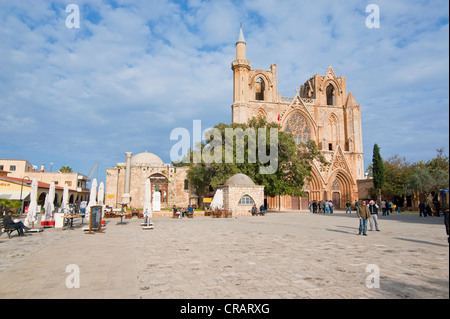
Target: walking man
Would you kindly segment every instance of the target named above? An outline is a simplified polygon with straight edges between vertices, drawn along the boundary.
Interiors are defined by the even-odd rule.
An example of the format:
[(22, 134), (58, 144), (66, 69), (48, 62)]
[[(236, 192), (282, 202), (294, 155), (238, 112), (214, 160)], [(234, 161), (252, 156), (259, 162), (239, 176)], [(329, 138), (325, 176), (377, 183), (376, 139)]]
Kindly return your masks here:
[(325, 213), (330, 213), (330, 203), (327, 201), (325, 201), (324, 204), (325, 209)]
[(384, 200), (382, 200), (381, 203), (382, 212), (382, 216), (386, 216), (387, 207), (385, 206), (387, 206), (387, 202)]
[(426, 217), (425, 208), (426, 207), (424, 202), (422, 200), (419, 204), (419, 208), (420, 212), (419, 215), (421, 218), (423, 213), (424, 217)]
[(351, 215), (351, 204), (348, 200), (346, 203), (346, 215), (347, 213), (348, 211)]
[(359, 218), (360, 222), (359, 229), (359, 235), (361, 235), (361, 233), (365, 236), (367, 236), (366, 231), (367, 233), (367, 220), (370, 219), (371, 216), (368, 208), (365, 201), (364, 200), (361, 204), (361, 206), (358, 206), (357, 210), (357, 214)]

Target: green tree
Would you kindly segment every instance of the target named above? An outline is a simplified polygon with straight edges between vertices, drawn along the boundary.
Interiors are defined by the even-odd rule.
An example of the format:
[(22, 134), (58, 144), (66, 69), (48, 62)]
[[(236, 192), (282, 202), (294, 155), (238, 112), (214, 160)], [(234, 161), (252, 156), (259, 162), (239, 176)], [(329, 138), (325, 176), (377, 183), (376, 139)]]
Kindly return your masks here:
[[(305, 181), (311, 178), (312, 163), (315, 161), (322, 166), (329, 165), (318, 149), (314, 141), (310, 141), (297, 145), (294, 140), (291, 134), (280, 131), (279, 125), (275, 123), (267, 123), (263, 117), (252, 118), (247, 124), (233, 124), (229, 125), (221, 123), (213, 127), (219, 130), (223, 138), (227, 129), (240, 129), (245, 132), (248, 129), (255, 129), (266, 128), (266, 150), (258, 150), (258, 140), (255, 145), (250, 144), (254, 142), (246, 136), (244, 138), (244, 150), (245, 154), (243, 163), (237, 163), (236, 145), (237, 139), (233, 141), (233, 162), (227, 164), (225, 160), (226, 142), (225, 138), (220, 146), (222, 153), (222, 163), (205, 163), (203, 158), (201, 163), (193, 164), (193, 160), (195, 151), (189, 151), (190, 163), (186, 164), (190, 166), (188, 173), (188, 180), (196, 187), (198, 195), (202, 197), (210, 191), (225, 183), (228, 178), (238, 173), (249, 175), (256, 184), (265, 186), (265, 194), (271, 197), (284, 195), (299, 196), (305, 195), (302, 189)], [(261, 174), (260, 170), (261, 162), (252, 163), (249, 159), (249, 151), (255, 146), (257, 155), (260, 151), (266, 154), (270, 154), (270, 128), (276, 128), (278, 132), (278, 145), (277, 170), (272, 174)], [(204, 150), (205, 144), (197, 145), (197, 151)], [(210, 143), (212, 139), (206, 139), (206, 144)], [(180, 165), (178, 162), (174, 165)]]
[(406, 199), (406, 195), (409, 195), (408, 191), (405, 188), (405, 186), (409, 177), (413, 171), (413, 167), (411, 163), (407, 162), (405, 158), (402, 158), (397, 154), (384, 161), (385, 175), (385, 182), (381, 190), (382, 198), (387, 199), (393, 200), (395, 196), (399, 197), (403, 197), (404, 203)]
[(59, 171), (63, 173), (68, 173), (72, 172), (72, 169), (68, 166), (62, 166), (60, 170)]
[(414, 194), (417, 198), (422, 195), (429, 201), (431, 193), (438, 193), (440, 189), (447, 188), (449, 187), (449, 158), (443, 154), (443, 149), (438, 149), (436, 157), (427, 162), (420, 161), (414, 164), (413, 172), (409, 177), (406, 184), (406, 188), (408, 192)]
[(375, 143), (373, 150), (372, 168), (373, 174), (373, 181), (374, 187), (378, 192), (378, 200), (380, 203), (381, 199), (381, 190), (385, 182), (385, 171), (384, 164), (382, 158), (380, 154), (380, 150), (379, 146)]

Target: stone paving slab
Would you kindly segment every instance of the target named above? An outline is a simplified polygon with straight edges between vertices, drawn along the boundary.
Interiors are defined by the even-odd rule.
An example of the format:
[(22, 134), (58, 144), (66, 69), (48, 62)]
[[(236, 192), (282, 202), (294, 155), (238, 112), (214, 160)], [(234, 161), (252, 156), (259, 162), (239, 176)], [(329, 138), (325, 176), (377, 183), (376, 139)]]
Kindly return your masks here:
[[(239, 299), (364, 298), (390, 299), (407, 298), (449, 298), (449, 250), (442, 217), (421, 218), (416, 214), (397, 214), (379, 218), (381, 232), (369, 232), (367, 237), (357, 235), (359, 222), (356, 216), (338, 212), (332, 215), (312, 214), (308, 212), (273, 212), (266, 216), (220, 219), (205, 217), (178, 220), (165, 217), (154, 218), (154, 230), (142, 230), (137, 219), (127, 220), (127, 225), (117, 225), (115, 219), (108, 220), (103, 234), (85, 234), (79, 227), (72, 230), (46, 229), (41, 233), (8, 239), (6, 235), (0, 236), (0, 298), (28, 299), (43, 298), (180, 299)], [(67, 265), (78, 265), (80, 273), (80, 288), (67, 289), (66, 280), (70, 274), (66, 272)], [(365, 271), (368, 265), (376, 265), (379, 270), (380, 288), (367, 288), (365, 279), (373, 273)]]

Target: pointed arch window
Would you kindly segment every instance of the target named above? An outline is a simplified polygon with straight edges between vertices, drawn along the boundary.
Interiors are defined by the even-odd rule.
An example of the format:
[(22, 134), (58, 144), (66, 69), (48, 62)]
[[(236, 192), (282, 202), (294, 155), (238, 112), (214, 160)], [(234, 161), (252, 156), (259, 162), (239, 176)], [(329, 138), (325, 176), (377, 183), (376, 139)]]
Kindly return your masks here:
[(239, 201), (238, 205), (253, 205), (255, 204), (253, 198), (248, 195), (244, 195)]
[(286, 123), (286, 127), (284, 131), (287, 133), (291, 133), (293, 136), (296, 143), (296, 144), (300, 144), (300, 143), (309, 141), (311, 138), (311, 134), (306, 119), (299, 113), (295, 113), (289, 117)]
[(255, 83), (255, 100), (264, 101), (264, 97), (265, 85), (264, 81), (261, 77), (257, 79)]
[(333, 85), (331, 84), (330, 83), (327, 87), (326, 91), (327, 105), (331, 105), (330, 106), (334, 105), (335, 101), (335, 90)]

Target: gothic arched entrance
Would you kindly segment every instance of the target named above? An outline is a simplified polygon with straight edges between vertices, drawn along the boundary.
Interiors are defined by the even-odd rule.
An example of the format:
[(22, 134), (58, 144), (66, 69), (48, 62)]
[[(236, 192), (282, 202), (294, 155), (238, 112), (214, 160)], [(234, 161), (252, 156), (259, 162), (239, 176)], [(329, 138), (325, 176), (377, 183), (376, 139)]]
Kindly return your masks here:
[(152, 193), (156, 192), (160, 192), (161, 194), (161, 203), (166, 203), (167, 205), (168, 199), (168, 181), (166, 177), (164, 175), (157, 173), (158, 174), (154, 174), (149, 177), (151, 185), (151, 191)]
[(339, 169), (332, 174), (330, 179), (331, 183), (331, 198), (330, 198), (333, 202), (335, 209), (343, 209), (346, 202), (351, 202), (352, 187), (353, 183), (351, 177), (343, 170)]

